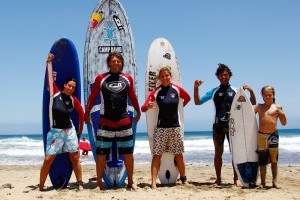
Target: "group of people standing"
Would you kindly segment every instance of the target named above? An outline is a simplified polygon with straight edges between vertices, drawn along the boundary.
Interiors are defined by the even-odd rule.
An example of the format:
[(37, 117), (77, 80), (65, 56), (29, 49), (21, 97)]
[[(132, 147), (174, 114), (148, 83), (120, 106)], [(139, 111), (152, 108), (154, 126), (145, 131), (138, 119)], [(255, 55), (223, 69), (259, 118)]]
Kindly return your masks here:
[[(159, 109), (158, 118), (154, 133), (151, 170), (151, 188), (156, 190), (156, 183), (161, 157), (166, 150), (168, 144), (170, 152), (174, 153), (182, 184), (188, 184), (185, 168), (184, 155), (184, 145), (183, 130), (179, 121), (178, 110), (179, 100), (183, 99), (183, 106), (187, 105), (191, 99), (187, 91), (182, 87), (173, 83), (171, 69), (167, 66), (160, 68), (157, 78), (160, 84), (149, 95), (140, 109), (134, 86), (132, 77), (122, 72), (124, 63), (121, 53), (111, 52), (107, 58), (108, 73), (99, 74), (96, 78), (85, 108), (85, 113), (77, 98), (73, 95), (76, 85), (76, 80), (67, 80), (61, 92), (57, 88), (50, 98), (60, 99), (50, 104), (53, 114), (50, 120), (57, 122), (51, 128), (47, 136), (46, 155), (41, 169), (39, 186), (40, 190), (44, 190), (44, 184), (55, 156), (63, 151), (69, 152), (78, 185), (78, 190), (83, 190), (82, 173), (78, 151), (78, 141), (81, 134), (84, 121), (90, 124), (90, 112), (95, 102), (96, 97), (101, 93), (102, 102), (104, 106), (104, 112), (102, 112), (96, 137), (96, 149), (97, 157), (96, 162), (97, 182), (98, 188), (103, 189), (102, 175), (105, 165), (106, 155), (110, 153), (112, 142), (116, 138), (119, 153), (124, 155), (124, 161), (128, 176), (128, 186), (134, 190), (138, 188), (133, 179), (134, 164), (133, 149), (133, 137), (132, 124), (127, 111), (127, 102), (129, 97), (136, 112), (134, 123), (139, 121), (141, 113), (153, 108), (155, 101)], [(273, 179), (273, 187), (278, 188), (277, 179), (278, 143), (274, 144), (274, 136), (278, 140), (277, 123), (278, 118), (282, 125), (286, 125), (286, 118), (281, 106), (274, 104), (275, 92), (272, 86), (265, 86), (261, 92), (264, 103), (256, 105), (256, 99), (253, 91), (250, 86), (245, 84), (243, 88), (249, 91), (251, 104), (255, 105), (254, 110), (259, 116), (258, 149), (262, 188), (266, 186), (266, 164), (271, 163)], [(202, 96), (199, 96), (199, 87), (203, 84), (203, 80), (194, 80), (194, 99), (195, 105), (200, 105), (212, 99), (215, 106), (215, 118), (213, 126), (213, 137), (215, 152), (214, 163), (216, 175), (215, 185), (221, 185), (222, 156), (224, 149), (224, 140), (229, 137), (228, 122), (230, 109), (236, 90), (229, 83), (232, 73), (228, 66), (220, 63), (215, 74), (220, 81), (220, 85), (212, 89)], [(70, 115), (74, 108), (78, 113), (80, 120), (80, 129), (76, 132), (71, 120)], [(122, 83), (122, 90), (109, 89), (110, 83)], [(237, 175), (234, 169), (234, 182), (237, 186), (241, 186)], [(54, 56), (49, 53), (47, 63), (51, 63)], [(48, 78), (52, 80), (52, 70), (48, 68)], [(57, 139), (61, 139), (63, 143), (58, 144)]]

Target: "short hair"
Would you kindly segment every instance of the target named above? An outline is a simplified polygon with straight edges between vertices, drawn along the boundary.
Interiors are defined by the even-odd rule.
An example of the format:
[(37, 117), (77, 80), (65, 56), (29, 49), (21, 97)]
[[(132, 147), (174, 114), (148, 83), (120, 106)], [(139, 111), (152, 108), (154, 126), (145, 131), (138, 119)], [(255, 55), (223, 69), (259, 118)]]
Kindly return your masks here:
[(228, 66), (224, 64), (220, 63), (219, 62), (218, 67), (215, 73), (215, 74), (218, 78), (219, 74), (220, 74), (225, 71), (227, 71), (230, 77), (233, 75), (232, 72)]
[(109, 63), (111, 60), (113, 56), (114, 58), (114, 56), (121, 60), (122, 62), (122, 69), (123, 71), (124, 63), (124, 59), (121, 53), (116, 52), (112, 52), (110, 53), (109, 53), (108, 57), (106, 59), (107, 67), (109, 67)]

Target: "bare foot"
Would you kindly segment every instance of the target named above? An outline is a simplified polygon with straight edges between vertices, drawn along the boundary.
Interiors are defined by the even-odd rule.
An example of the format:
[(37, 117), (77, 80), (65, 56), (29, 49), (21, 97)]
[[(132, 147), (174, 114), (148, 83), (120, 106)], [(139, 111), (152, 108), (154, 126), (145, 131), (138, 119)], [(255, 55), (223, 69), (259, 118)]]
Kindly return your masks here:
[(128, 184), (128, 187), (132, 189), (133, 190), (137, 190), (138, 188), (138, 186), (134, 183), (130, 183), (132, 184)]
[(241, 184), (240, 180), (236, 180), (235, 182), (234, 180), (234, 184), (238, 187), (243, 187), (242, 182)]
[(190, 185), (188, 181), (187, 180), (183, 182), (182, 181), (182, 185), (186, 186)]
[(282, 188), (275, 183), (273, 183), (272, 188), (280, 189)]
[(222, 182), (220, 181), (222, 180), (216, 180), (213, 184), (213, 186), (220, 186)]
[(40, 185), (38, 184), (39, 191), (46, 191), (47, 189), (47, 187), (43, 185)]
[(101, 182), (99, 182), (97, 183), (99, 190), (104, 190), (105, 189), (103, 183)]
[(158, 189), (157, 188), (157, 186), (155, 185), (151, 185), (151, 189), (154, 190)]
[(267, 187), (263, 185), (259, 185), (258, 188), (261, 189), (265, 189)]

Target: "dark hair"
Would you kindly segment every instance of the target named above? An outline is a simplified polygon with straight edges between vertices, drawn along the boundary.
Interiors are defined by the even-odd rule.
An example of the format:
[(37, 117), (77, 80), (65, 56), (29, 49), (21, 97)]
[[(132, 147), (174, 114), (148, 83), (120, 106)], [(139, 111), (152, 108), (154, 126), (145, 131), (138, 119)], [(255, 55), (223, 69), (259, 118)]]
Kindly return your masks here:
[[(64, 83), (64, 84), (68, 84), (68, 82), (72, 81), (76, 83), (76, 88), (77, 86), (77, 79), (75, 78), (67, 78)], [(62, 92), (64, 89), (64, 85), (61, 89)]]
[(75, 82), (77, 86), (77, 79), (75, 78), (68, 78), (65, 80), (65, 84), (66, 84), (71, 81)]
[(123, 69), (124, 63), (124, 59), (121, 53), (116, 52), (112, 52), (110, 53), (109, 53), (108, 57), (106, 59), (107, 66), (109, 67), (109, 63), (111, 60), (113, 56), (114, 58), (114, 56), (121, 60), (122, 62), (122, 71)]
[(261, 95), (263, 95), (263, 92), (268, 89), (272, 91), (274, 97), (273, 98), (273, 103), (275, 103), (275, 90), (273, 86), (267, 85), (265, 86), (261, 89)]
[(218, 67), (215, 74), (216, 76), (220, 76), (218, 75), (225, 71), (227, 71), (230, 77), (233, 75), (232, 72), (228, 66), (224, 64), (220, 63), (219, 62)]

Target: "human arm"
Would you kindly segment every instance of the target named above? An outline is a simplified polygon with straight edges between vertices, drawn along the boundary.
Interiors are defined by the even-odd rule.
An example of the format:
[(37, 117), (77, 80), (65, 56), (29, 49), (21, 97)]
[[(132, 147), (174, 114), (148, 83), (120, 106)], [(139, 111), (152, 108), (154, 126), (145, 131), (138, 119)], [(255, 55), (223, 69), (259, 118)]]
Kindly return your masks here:
[(183, 106), (186, 106), (189, 102), (191, 99), (190, 95), (181, 87), (179, 87), (180, 91), (180, 96), (183, 100)]
[(129, 80), (130, 82), (129, 94), (128, 95), (130, 100), (132, 104), (132, 105), (137, 113), (137, 114), (134, 118), (133, 120), (136, 124), (139, 120), (141, 115), (141, 111), (139, 105), (137, 97), (135, 93), (133, 81), (132, 77), (130, 76)]
[(283, 112), (282, 106), (277, 105), (277, 108), (276, 113), (282, 125), (285, 126), (287, 122), (286, 116), (284, 110)]
[(200, 105), (200, 99), (199, 92), (198, 90), (200, 86), (201, 86), (204, 81), (202, 80), (195, 80), (194, 83), (194, 101), (195, 105)]
[(57, 93), (58, 91), (59, 93), (59, 90), (56, 85), (53, 72), (52, 60), (54, 59), (54, 55), (50, 53), (49, 52), (47, 59), (46, 65), (47, 69), (47, 73), (48, 87), (50, 95), (50, 97)]
[(244, 84), (243, 87), (244, 90), (248, 90), (250, 94), (250, 102), (253, 104), (251, 105), (256, 105), (256, 98), (254, 93), (252, 89), (248, 84)]
[(147, 110), (152, 108), (154, 107), (154, 103), (156, 99), (154, 93), (155, 95), (155, 91), (157, 90), (153, 89), (155, 90), (152, 90), (150, 94), (148, 96), (146, 100), (142, 106), (141, 108), (142, 112), (146, 112)]
[(96, 78), (94, 83), (89, 97), (87, 103), (85, 107), (85, 110), (84, 119), (86, 123), (91, 123), (90, 114), (90, 112), (94, 105), (94, 103), (97, 97), (98, 94), (99, 96), (100, 90), (100, 85), (102, 77), (101, 75), (98, 75)]
[(74, 98), (74, 107), (77, 113), (78, 113), (79, 121), (79, 129), (77, 130), (77, 134), (79, 137), (77, 138), (80, 138), (80, 136), (82, 132), (84, 124), (84, 112), (83, 107), (82, 107), (80, 102), (79, 101), (76, 97), (72, 97)]

